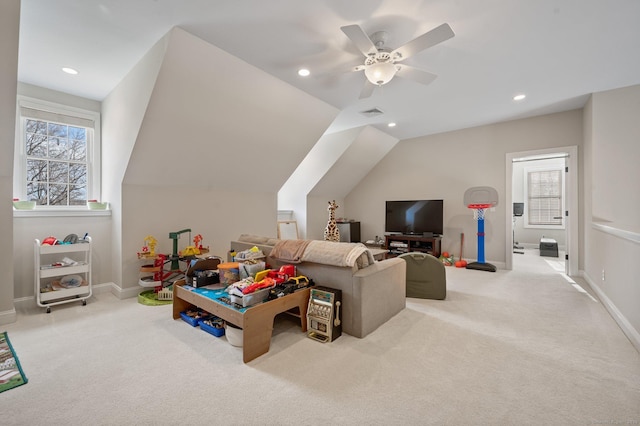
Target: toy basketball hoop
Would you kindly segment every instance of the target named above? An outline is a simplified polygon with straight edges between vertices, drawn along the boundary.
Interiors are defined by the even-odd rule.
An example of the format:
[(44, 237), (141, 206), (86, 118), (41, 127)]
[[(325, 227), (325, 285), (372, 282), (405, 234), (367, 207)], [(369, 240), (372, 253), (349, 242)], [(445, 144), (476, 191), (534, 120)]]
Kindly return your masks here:
[(486, 263), (484, 249), (484, 225), (485, 213), (488, 208), (495, 207), (498, 203), (498, 193), (493, 187), (473, 187), (464, 192), (464, 203), (468, 208), (473, 210), (474, 219), (478, 224), (477, 239), (478, 257), (477, 262), (468, 263), (466, 269), (475, 269), (494, 272), (498, 269), (492, 264)]
[(473, 212), (474, 220), (480, 220), (480, 219), (484, 220), (485, 214), (485, 210), (490, 208), (493, 206), (490, 204), (471, 204), (466, 206), (470, 209), (473, 209)]

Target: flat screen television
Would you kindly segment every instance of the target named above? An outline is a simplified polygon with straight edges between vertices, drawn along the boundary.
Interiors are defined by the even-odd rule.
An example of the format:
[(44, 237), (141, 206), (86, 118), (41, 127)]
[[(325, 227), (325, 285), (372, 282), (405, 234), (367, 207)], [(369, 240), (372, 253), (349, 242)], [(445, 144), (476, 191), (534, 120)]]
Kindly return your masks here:
[(443, 200), (413, 200), (409, 201), (386, 201), (385, 232), (390, 233), (400, 233), (408, 235), (430, 233), (437, 236), (443, 234)]

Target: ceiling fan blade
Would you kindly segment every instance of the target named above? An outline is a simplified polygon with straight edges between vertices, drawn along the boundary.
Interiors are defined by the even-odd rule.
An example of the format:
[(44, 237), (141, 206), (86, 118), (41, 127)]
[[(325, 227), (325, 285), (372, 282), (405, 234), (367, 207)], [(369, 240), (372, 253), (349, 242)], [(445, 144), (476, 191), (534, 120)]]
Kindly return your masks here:
[(411, 80), (419, 83), (424, 85), (428, 85), (437, 78), (437, 75), (417, 68), (402, 64), (397, 64), (398, 70), (396, 76)]
[(365, 83), (360, 94), (359, 99), (362, 99), (370, 97), (373, 93), (373, 92), (376, 87), (376, 85), (372, 84), (369, 80), (365, 79)]
[(341, 27), (341, 29), (345, 34), (363, 54), (366, 57), (372, 54), (378, 53), (374, 44), (362, 29), (359, 25), (355, 25), (350, 25)]
[(444, 23), (432, 30), (414, 39), (391, 52), (391, 56), (397, 61), (403, 60), (419, 52), (438, 44), (451, 38), (455, 35), (450, 26), (446, 23)]

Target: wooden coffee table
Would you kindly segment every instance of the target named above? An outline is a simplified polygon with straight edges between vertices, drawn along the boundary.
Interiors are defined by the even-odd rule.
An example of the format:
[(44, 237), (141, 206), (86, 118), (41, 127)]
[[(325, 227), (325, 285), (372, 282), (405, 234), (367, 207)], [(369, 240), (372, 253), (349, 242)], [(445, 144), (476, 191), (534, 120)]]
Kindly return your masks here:
[(247, 363), (269, 351), (275, 315), (297, 308), (299, 312), (302, 332), (307, 332), (307, 312), (310, 289), (305, 288), (279, 298), (260, 303), (247, 308), (239, 309), (224, 303), (216, 298), (208, 297), (198, 292), (203, 290), (187, 286), (185, 280), (179, 280), (174, 284), (173, 293), (173, 319), (181, 318), (180, 313), (195, 306), (243, 329), (243, 362)]

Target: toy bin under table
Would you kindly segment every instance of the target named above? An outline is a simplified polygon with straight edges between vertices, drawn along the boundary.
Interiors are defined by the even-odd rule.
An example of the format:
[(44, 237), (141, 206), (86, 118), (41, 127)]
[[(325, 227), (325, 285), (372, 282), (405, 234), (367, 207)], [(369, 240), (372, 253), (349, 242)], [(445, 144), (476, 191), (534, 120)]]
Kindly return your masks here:
[(217, 317), (213, 316), (212, 318), (201, 320), (199, 324), (202, 330), (217, 337), (222, 337), (225, 333), (224, 324), (223, 320)]

